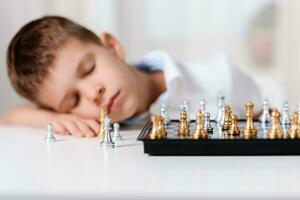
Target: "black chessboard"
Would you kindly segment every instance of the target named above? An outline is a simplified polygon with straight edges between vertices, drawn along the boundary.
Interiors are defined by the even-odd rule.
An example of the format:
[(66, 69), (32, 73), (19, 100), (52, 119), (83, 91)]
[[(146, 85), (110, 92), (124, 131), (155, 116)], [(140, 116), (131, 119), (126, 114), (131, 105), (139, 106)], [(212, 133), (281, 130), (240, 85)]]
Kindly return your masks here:
[(229, 136), (217, 126), (217, 125), (213, 120), (211, 123), (213, 127), (213, 133), (209, 135), (207, 139), (198, 139), (196, 140), (192, 138), (192, 134), (195, 129), (196, 125), (193, 120), (190, 124), (190, 136), (184, 138), (178, 137), (178, 120), (173, 120), (170, 124), (166, 126), (167, 136), (165, 139), (159, 139), (151, 140), (149, 137), (152, 127), (152, 123), (150, 121), (146, 123), (137, 140), (143, 141), (144, 145), (144, 153), (151, 155), (224, 155), (222, 156), (231, 155), (300, 155), (300, 139), (288, 139), (287, 134), (287, 127), (282, 127), (284, 135), (284, 139), (269, 139), (267, 134), (269, 127), (263, 127), (259, 122), (255, 121), (254, 124), (257, 130), (257, 135), (255, 138), (247, 139), (243, 138), (243, 130), (246, 124), (244, 120), (237, 122), (241, 131), (240, 136), (234, 136), (236, 137)]

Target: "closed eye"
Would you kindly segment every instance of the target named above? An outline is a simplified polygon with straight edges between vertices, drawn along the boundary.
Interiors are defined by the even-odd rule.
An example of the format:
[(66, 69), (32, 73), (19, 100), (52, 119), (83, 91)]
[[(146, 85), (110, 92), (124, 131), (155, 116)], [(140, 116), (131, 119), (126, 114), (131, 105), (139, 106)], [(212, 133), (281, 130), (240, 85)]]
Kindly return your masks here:
[(91, 68), (90, 66), (90, 69), (84, 73), (83, 77), (84, 75), (84, 77), (92, 73), (94, 70), (96, 66), (94, 63)]

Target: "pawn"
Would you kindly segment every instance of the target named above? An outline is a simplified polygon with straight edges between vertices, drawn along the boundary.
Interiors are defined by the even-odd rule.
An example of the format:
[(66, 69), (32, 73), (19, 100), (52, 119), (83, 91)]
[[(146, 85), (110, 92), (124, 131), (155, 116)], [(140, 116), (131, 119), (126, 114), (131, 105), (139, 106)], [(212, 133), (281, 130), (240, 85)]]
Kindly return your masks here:
[(116, 142), (122, 140), (122, 138), (120, 134), (120, 127), (119, 123), (114, 123), (113, 126), (113, 141)]
[(223, 124), (222, 119), (224, 119), (224, 109), (223, 109), (225, 106), (225, 96), (220, 93), (218, 95), (218, 110), (217, 115), (215, 119), (216, 123), (217, 121), (217, 124), (221, 125), (219, 124)]
[(291, 123), (291, 125), (288, 131), (288, 138), (293, 139), (298, 138), (298, 136), (300, 133), (300, 131), (298, 123), (298, 113), (294, 113), (291, 117), (290, 125)]
[(114, 147), (114, 143), (111, 138), (110, 131), (110, 125), (111, 119), (107, 116), (105, 116), (103, 120), (104, 128), (103, 127), (104, 134), (101, 140), (100, 145), (104, 147)]
[(256, 137), (257, 133), (257, 131), (255, 127), (254, 128), (253, 117), (253, 110), (254, 104), (250, 102), (249, 102), (245, 105), (246, 109), (246, 120), (247, 118), (246, 125), (244, 131), (244, 137), (247, 138), (251, 138)]
[(161, 116), (162, 116), (164, 120), (164, 124), (167, 125), (170, 123), (170, 118), (168, 114), (167, 105), (166, 104), (162, 104), (161, 106), (160, 113), (161, 111)]
[(283, 134), (282, 131), (280, 127), (280, 114), (276, 109), (272, 112), (271, 117), (271, 123), (272, 121), (271, 127), (268, 133), (268, 138), (271, 139), (279, 139), (283, 138)]
[(206, 103), (205, 99), (201, 99), (203, 100), (200, 100), (199, 105), (199, 111), (202, 111), (200, 112), (205, 113), (206, 109)]
[(185, 111), (187, 116), (187, 120), (190, 121), (190, 115), (189, 117), (190, 112), (189, 114), (190, 107), (190, 103), (189, 102), (185, 100), (186, 101), (182, 101), (184, 102), (180, 105), (180, 110), (183, 111), (184, 110)]
[(286, 126), (289, 125), (289, 118), (290, 120), (289, 111), (289, 106), (288, 102), (285, 102), (283, 106), (283, 108), (281, 118), (281, 124), (282, 126)]
[(231, 126), (232, 122), (231, 116), (232, 118), (231, 113), (232, 113), (231, 108), (229, 105), (226, 105), (225, 107), (224, 122), (222, 126), (223, 131), (224, 130), (228, 130)]
[(260, 122), (264, 125), (265, 125), (271, 122), (271, 118), (269, 110), (270, 109), (269, 105), (269, 101), (268, 99), (264, 99), (263, 102), (263, 112), (261, 116), (260, 117)]
[(182, 109), (180, 118), (179, 123), (178, 135), (181, 137), (185, 137), (189, 136), (189, 123), (187, 119), (187, 113), (184, 109), (183, 111)]
[(151, 115), (151, 119), (152, 127), (151, 131), (149, 135), (149, 138), (153, 140), (156, 139), (158, 139), (159, 136), (158, 131), (158, 116), (154, 115)]
[(201, 111), (199, 111), (197, 112), (196, 121), (196, 129), (193, 134), (193, 138), (196, 139), (204, 139), (208, 137), (208, 136), (207, 132), (203, 129), (203, 115)]
[(238, 119), (237, 115), (233, 115), (232, 118), (232, 124), (229, 130), (228, 129), (228, 134), (231, 135), (235, 135), (233, 136), (240, 135), (240, 130), (238, 126)]
[(211, 133), (213, 132), (213, 129), (210, 122), (210, 114), (207, 112), (205, 112), (204, 115), (204, 123), (203, 128), (206, 132)]
[(55, 136), (54, 138), (53, 129), (53, 125), (52, 124), (48, 124), (47, 127), (47, 134), (45, 138), (44, 138), (46, 142), (55, 142), (56, 140)]

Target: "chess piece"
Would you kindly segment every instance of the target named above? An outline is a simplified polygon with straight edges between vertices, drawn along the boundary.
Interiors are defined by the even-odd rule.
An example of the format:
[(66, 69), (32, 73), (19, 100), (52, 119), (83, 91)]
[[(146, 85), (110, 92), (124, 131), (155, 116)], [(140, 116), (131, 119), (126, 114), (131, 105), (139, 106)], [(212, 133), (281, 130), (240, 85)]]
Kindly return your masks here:
[(196, 121), (196, 129), (193, 134), (193, 138), (196, 139), (204, 139), (208, 137), (208, 133), (203, 129), (203, 115), (201, 111), (199, 111), (197, 112)]
[(55, 136), (54, 138), (53, 129), (53, 125), (52, 124), (48, 124), (47, 127), (47, 134), (45, 138), (44, 138), (46, 142), (55, 142), (56, 140)]
[(222, 131), (222, 125), (224, 124), (225, 120), (225, 105), (222, 109), (222, 115), (220, 123), (218, 125), (221, 129)]
[(232, 118), (232, 124), (229, 130), (228, 129), (228, 134), (231, 135), (235, 135), (233, 136), (240, 135), (240, 130), (238, 126), (238, 119), (237, 115), (233, 115)]
[(271, 116), (271, 127), (268, 133), (268, 138), (271, 139), (279, 139), (283, 138), (283, 134), (281, 129), (280, 126), (280, 114), (276, 109), (272, 111)]
[(206, 111), (206, 103), (205, 99), (201, 99), (203, 100), (200, 100), (199, 105), (199, 111), (201, 111), (203, 115)]
[(189, 110), (190, 112), (190, 103), (189, 102), (185, 100), (186, 101), (182, 101), (184, 102), (180, 105), (181, 111), (183, 110), (186, 111), (187, 119), (188, 123), (190, 120), (190, 115), (189, 117), (190, 113)]
[(184, 137), (189, 136), (189, 123), (187, 119), (187, 113), (184, 109), (183, 111), (182, 109), (180, 118), (179, 123), (178, 135), (181, 137)]
[(165, 127), (164, 120), (165, 119), (161, 116), (159, 116), (157, 120), (158, 122), (157, 121), (158, 125), (158, 133), (157, 131), (158, 135), (158, 138), (166, 138), (167, 134)]
[(260, 122), (264, 125), (265, 125), (271, 122), (271, 118), (269, 110), (270, 109), (269, 105), (269, 101), (268, 99), (264, 99), (263, 102), (263, 112), (261, 116), (260, 117)]
[(249, 102), (245, 105), (246, 109), (246, 120), (247, 118), (246, 125), (244, 131), (244, 138), (251, 138), (256, 137), (257, 133), (257, 131), (255, 127), (254, 128), (253, 117), (253, 110), (254, 104), (250, 102)]
[(107, 106), (103, 105), (100, 106), (99, 117), (100, 128), (98, 134), (98, 135), (100, 138), (101, 140), (104, 135), (104, 125), (103, 120), (108, 113), (108, 109)]
[(213, 129), (210, 122), (210, 113), (206, 112), (204, 114), (204, 123), (203, 128), (206, 132), (211, 133), (213, 132)]
[(299, 133), (300, 131), (298, 123), (298, 113), (294, 113), (291, 117), (291, 121), (290, 123), (291, 125), (288, 131), (288, 138), (293, 139), (298, 138), (298, 136), (300, 133)]
[(300, 103), (298, 103), (297, 114), (298, 112), (298, 124), (300, 127)]
[(225, 113), (223, 108), (225, 107), (225, 96), (223, 95), (219, 92), (218, 97), (218, 110), (217, 115), (215, 119), (215, 120), (217, 123), (219, 125), (225, 123), (221, 120), (224, 119), (224, 115)]
[(235, 136), (228, 133), (228, 131), (225, 131), (224, 138), (225, 139), (232, 139), (230, 140), (235, 139)]
[(281, 125), (284, 126), (288, 126), (289, 124), (290, 117), (289, 114), (289, 105), (287, 101), (286, 101), (283, 106), (283, 108), (281, 118)]
[(120, 134), (120, 127), (119, 123), (114, 123), (113, 126), (113, 140), (116, 144), (116, 142), (122, 140), (122, 138)]
[(228, 130), (231, 126), (232, 123), (231, 114), (232, 113), (231, 108), (229, 105), (226, 105), (225, 107), (224, 122), (222, 126), (223, 131), (224, 130)]
[(164, 124), (167, 125), (170, 123), (170, 118), (168, 114), (167, 105), (166, 104), (162, 104), (161, 106), (160, 113), (161, 111), (161, 116), (162, 116), (164, 120)]
[(156, 139), (158, 139), (158, 116), (154, 115), (151, 115), (151, 119), (152, 127), (150, 135), (149, 133), (149, 138), (153, 140)]
[(103, 120), (104, 121), (102, 121), (104, 125), (103, 130), (104, 134), (102, 138), (101, 137), (100, 145), (104, 147), (114, 147), (114, 143), (111, 138), (110, 131), (110, 125), (111, 119), (106, 115)]

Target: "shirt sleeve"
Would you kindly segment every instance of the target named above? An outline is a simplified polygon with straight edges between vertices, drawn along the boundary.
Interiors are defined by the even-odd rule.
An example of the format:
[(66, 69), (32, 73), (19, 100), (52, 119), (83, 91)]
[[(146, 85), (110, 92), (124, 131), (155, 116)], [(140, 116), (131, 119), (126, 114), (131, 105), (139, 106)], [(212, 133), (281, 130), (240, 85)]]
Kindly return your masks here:
[(262, 88), (260, 88), (258, 84), (255, 82), (254, 78), (248, 75), (237, 68), (233, 66), (229, 65), (229, 68), (231, 76), (231, 87), (229, 92), (230, 92), (228, 100), (230, 104), (231, 106), (232, 104), (232, 110), (238, 112), (236, 113), (240, 113), (240, 116), (244, 117), (246, 112), (245, 104), (250, 101), (254, 104), (254, 112), (259, 112), (262, 108)]
[[(262, 92), (263, 88), (256, 82), (254, 78), (238, 69), (239, 68), (233, 66), (228, 58), (223, 52), (215, 54), (208, 59), (204, 61), (199, 60), (191, 62), (185, 63), (185, 66), (189, 68), (189, 75), (190, 79), (184, 82), (190, 81), (188, 85), (195, 84), (199, 86), (198, 91), (200, 98), (206, 99), (208, 111), (212, 111), (213, 115), (217, 112), (217, 96), (220, 91), (225, 96), (225, 100), (226, 104), (230, 105), (234, 114), (238, 114), (239, 116), (244, 118), (246, 111), (245, 104), (250, 101), (254, 104), (254, 113), (262, 109)], [(191, 82), (191, 77), (193, 79)]]

